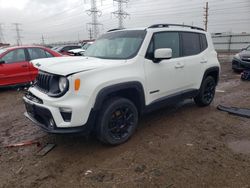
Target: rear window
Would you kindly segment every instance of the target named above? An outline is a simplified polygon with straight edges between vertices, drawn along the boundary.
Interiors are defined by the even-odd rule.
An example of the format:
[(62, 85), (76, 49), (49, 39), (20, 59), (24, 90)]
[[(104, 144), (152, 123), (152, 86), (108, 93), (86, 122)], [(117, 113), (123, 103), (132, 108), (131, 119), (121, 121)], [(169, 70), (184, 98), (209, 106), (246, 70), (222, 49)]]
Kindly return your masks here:
[(200, 35), (197, 33), (186, 32), (182, 32), (181, 34), (182, 38), (182, 52), (183, 54), (181, 55), (186, 56), (196, 55), (199, 54), (201, 52)]

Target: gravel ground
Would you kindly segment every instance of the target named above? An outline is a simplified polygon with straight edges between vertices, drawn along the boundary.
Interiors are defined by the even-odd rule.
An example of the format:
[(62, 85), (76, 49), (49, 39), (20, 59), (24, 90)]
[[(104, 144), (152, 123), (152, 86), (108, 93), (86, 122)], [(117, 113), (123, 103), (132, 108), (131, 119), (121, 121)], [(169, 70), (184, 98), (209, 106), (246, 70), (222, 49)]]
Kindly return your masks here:
[[(92, 138), (86, 138), (78, 135), (48, 135), (35, 126), (23, 116), (25, 110), (22, 100), (23, 93), (14, 89), (0, 90), (0, 187), (113, 187), (160, 187), (167, 188), (192, 187), (245, 188), (250, 187), (250, 123), (249, 119), (231, 115), (217, 110), (215, 106), (219, 104), (250, 108), (250, 82), (241, 82), (239, 74), (233, 73), (230, 67), (230, 63), (222, 63), (222, 73), (215, 99), (211, 106), (203, 108), (197, 107), (192, 100), (187, 100), (178, 104), (164, 108), (144, 117), (140, 120), (139, 127), (134, 136), (125, 144), (114, 147), (104, 145)], [(8, 144), (17, 143), (29, 140), (39, 141), (41, 146), (32, 145), (23, 147), (5, 148)], [(38, 150), (47, 143), (55, 143), (56, 147), (46, 155), (42, 157), (36, 155)]]

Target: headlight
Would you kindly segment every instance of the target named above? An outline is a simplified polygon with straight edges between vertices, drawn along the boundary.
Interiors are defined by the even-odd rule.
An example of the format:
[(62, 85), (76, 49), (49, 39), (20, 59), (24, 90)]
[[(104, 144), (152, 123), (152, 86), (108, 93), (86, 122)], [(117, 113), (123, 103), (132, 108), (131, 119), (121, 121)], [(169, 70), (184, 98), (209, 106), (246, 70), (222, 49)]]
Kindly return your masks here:
[(59, 88), (60, 92), (62, 92), (67, 88), (68, 82), (67, 78), (63, 77), (60, 77), (59, 80)]
[(69, 82), (67, 78), (65, 77), (62, 76), (58, 77), (54, 77), (54, 80), (53, 78), (50, 84), (50, 91), (48, 93), (49, 96), (54, 97), (60, 97), (62, 96), (68, 91), (69, 87)]
[(238, 59), (242, 59), (241, 58), (239, 53), (235, 55), (234, 58)]

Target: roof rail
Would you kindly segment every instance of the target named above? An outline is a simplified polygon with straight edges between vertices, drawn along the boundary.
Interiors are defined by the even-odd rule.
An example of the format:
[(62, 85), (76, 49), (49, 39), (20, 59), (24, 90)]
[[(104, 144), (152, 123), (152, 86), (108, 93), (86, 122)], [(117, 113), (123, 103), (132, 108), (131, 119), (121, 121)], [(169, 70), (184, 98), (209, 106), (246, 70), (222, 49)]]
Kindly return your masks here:
[(119, 30), (123, 30), (125, 28), (116, 28), (114, 29), (109, 30), (106, 32), (118, 31)]
[(198, 30), (205, 31), (203, 28), (198, 27), (189, 25), (186, 25), (182, 24), (184, 25), (180, 24), (157, 24), (153, 25), (147, 28), (161, 28), (173, 26), (181, 27), (185, 27)]

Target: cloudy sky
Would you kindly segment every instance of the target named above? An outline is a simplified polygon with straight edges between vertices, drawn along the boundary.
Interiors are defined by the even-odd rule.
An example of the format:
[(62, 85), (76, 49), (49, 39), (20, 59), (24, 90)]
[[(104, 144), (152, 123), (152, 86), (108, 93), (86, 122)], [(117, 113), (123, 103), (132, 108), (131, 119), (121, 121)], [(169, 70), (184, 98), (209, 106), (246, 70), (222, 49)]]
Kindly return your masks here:
[[(41, 43), (43, 34), (46, 43), (50, 43), (60, 41), (68, 41), (82, 39), (88, 39), (88, 33), (85, 25), (91, 21), (91, 17), (87, 15), (86, 10), (90, 9), (90, 0), (0, 0), (0, 23), (2, 23), (3, 34), (5, 42), (14, 44), (16, 39), (16, 34), (12, 23), (21, 23), (22, 44)], [(203, 18), (205, 2), (209, 1), (209, 23), (208, 27), (210, 32), (233, 32), (237, 33), (246, 32), (250, 33), (250, 0), (130, 0), (127, 6), (123, 7), (130, 15), (125, 22), (125, 28), (136, 27), (145, 27), (157, 23), (182, 23), (204, 27)], [(118, 20), (111, 16), (111, 12), (117, 10), (117, 4), (110, 0), (97, 0), (98, 9), (102, 10), (102, 15), (98, 19), (104, 26), (100, 28), (102, 33), (118, 26)]]

